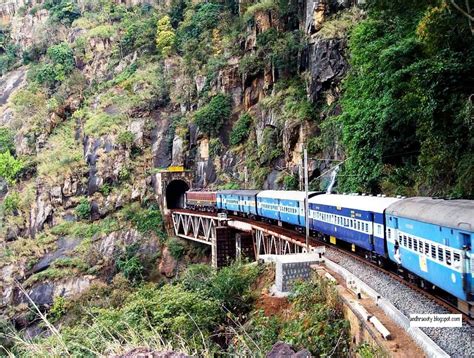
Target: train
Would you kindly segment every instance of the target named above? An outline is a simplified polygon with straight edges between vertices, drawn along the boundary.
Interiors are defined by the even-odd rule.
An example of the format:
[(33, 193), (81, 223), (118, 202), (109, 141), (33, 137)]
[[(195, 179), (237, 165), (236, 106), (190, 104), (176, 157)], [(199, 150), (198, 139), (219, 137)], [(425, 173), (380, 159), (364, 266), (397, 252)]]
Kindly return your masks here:
[(390, 264), (394, 266), (408, 278), (416, 281), (423, 287), (436, 287), (441, 289), (457, 301), (458, 308), (472, 315), (474, 304), (474, 254), (472, 244), (474, 233), (474, 200), (452, 200), (424, 197), (393, 197), (350, 194), (330, 194), (315, 192), (308, 192), (308, 215), (306, 216), (306, 196), (304, 192), (298, 191), (266, 190), (242, 190), (198, 191), (190, 190), (185, 193), (185, 207), (192, 210), (215, 212), (223, 212), (289, 227), (300, 231), (304, 230), (308, 218), (311, 236), (319, 237), (333, 244), (342, 243), (351, 250), (363, 253), (365, 257), (382, 265)]

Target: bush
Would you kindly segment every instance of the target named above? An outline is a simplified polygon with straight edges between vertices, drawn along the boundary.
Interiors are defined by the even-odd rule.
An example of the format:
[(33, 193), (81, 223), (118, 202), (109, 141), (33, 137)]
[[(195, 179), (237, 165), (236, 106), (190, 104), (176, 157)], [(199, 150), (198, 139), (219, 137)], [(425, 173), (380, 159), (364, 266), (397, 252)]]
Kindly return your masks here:
[(46, 0), (42, 6), (49, 11), (51, 17), (49, 17), (52, 22), (59, 22), (66, 25), (70, 25), (74, 20), (80, 17), (80, 11), (75, 1), (69, 0)]
[(117, 143), (126, 147), (130, 147), (133, 143), (135, 139), (135, 137), (133, 133), (127, 130), (128, 131), (124, 131), (119, 134), (117, 139)]
[(49, 312), (49, 314), (51, 317), (53, 322), (54, 322), (60, 319), (66, 312), (66, 302), (65, 298), (61, 296), (56, 296), (58, 297), (54, 298), (53, 303)]
[(213, 97), (209, 103), (198, 110), (194, 115), (194, 120), (201, 130), (209, 136), (217, 135), (225, 121), (230, 117), (231, 111), (231, 100), (229, 96), (220, 94)]
[(24, 163), (20, 160), (16, 159), (11, 155), (9, 151), (3, 152), (5, 153), (0, 153), (0, 177), (4, 178), (9, 184), (13, 184), (15, 181), (18, 175), (24, 168)]
[(253, 123), (253, 119), (248, 113), (244, 113), (246, 114), (241, 115), (239, 119), (235, 124), (230, 135), (230, 141), (231, 145), (235, 145), (239, 144), (248, 139), (249, 134)]
[(89, 219), (91, 214), (91, 206), (87, 199), (86, 198), (82, 198), (79, 204), (79, 205), (76, 206), (75, 211), (76, 214), (80, 219), (85, 220)]
[(160, 237), (164, 237), (163, 226), (163, 221), (161, 213), (158, 208), (157, 204), (152, 204), (145, 208), (140, 207), (138, 203), (135, 203), (128, 206), (123, 209), (123, 214), (125, 219), (131, 222), (134, 227), (140, 232), (144, 234), (154, 233)]
[(116, 258), (116, 267), (119, 272), (122, 272), (125, 277), (133, 284), (143, 281), (145, 269), (139, 256), (138, 251), (140, 247), (140, 243), (135, 243), (131, 245), (126, 247), (125, 252), (120, 255)]
[(185, 247), (183, 243), (179, 239), (175, 238), (170, 238), (167, 243), (167, 246), (170, 252), (171, 256), (177, 260), (178, 260), (184, 256), (185, 252)]
[(20, 196), (18, 192), (12, 192), (7, 195), (4, 199), (3, 204), (2, 202), (3, 209), (5, 214), (9, 215), (13, 214), (18, 210), (20, 202)]
[(73, 51), (66, 42), (49, 47), (47, 51), (48, 62), (33, 67), (29, 75), (33, 80), (41, 84), (52, 86), (58, 82), (64, 81), (68, 75), (72, 72), (75, 67), (75, 61)]
[(211, 268), (207, 268), (203, 265), (191, 265), (183, 275), (183, 284), (187, 289), (192, 290), (219, 302), (224, 308), (225, 312), (229, 311), (236, 315), (247, 312), (251, 307), (253, 300), (251, 287), (257, 278), (259, 273), (259, 267), (252, 265), (246, 265), (239, 263), (234, 263), (229, 266), (224, 267), (217, 271)]
[(15, 153), (14, 136), (13, 131), (8, 128), (4, 127), (0, 127), (0, 153), (4, 153), (8, 151), (11, 153)]
[(284, 176), (283, 181), (284, 189), (287, 190), (297, 190), (299, 186), (299, 181), (297, 176), (293, 174), (289, 174)]

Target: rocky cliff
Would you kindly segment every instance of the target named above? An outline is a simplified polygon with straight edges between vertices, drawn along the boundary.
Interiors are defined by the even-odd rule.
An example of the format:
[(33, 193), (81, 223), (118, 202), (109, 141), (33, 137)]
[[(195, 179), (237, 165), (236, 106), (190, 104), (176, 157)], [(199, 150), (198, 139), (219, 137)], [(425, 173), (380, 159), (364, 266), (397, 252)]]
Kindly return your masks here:
[[(171, 277), (177, 264), (162, 239), (159, 213), (153, 205), (154, 195), (151, 179), (154, 170), (172, 165), (183, 165), (194, 172), (195, 186), (203, 188), (234, 187), (276, 188), (297, 187), (303, 146), (319, 131), (318, 127), (327, 115), (337, 110), (340, 83), (348, 67), (345, 56), (346, 28), (325, 31), (325, 27), (345, 15), (348, 27), (361, 16), (361, 11), (349, 2), (312, 1), (301, 7), (295, 3), (284, 13), (274, 5), (261, 9), (249, 3), (241, 3), (238, 9), (206, 8), (204, 4), (193, 5), (177, 17), (184, 29), (181, 37), (190, 36), (201, 24), (191, 22), (204, 8), (202, 16), (227, 15), (220, 23), (205, 25), (197, 39), (189, 38), (165, 56), (157, 45), (160, 29), (156, 22), (165, 14), (174, 11), (181, 3), (164, 4), (151, 1), (119, 2), (6, 1), (0, 5), (5, 57), (13, 47), (15, 56), (4, 64), (1, 84), (0, 115), (4, 141), (11, 141), (10, 160), (21, 168), (15, 176), (4, 180), (2, 186), (0, 277), (2, 291), (1, 304), (6, 315), (14, 319), (18, 326), (28, 326), (26, 293), (39, 306), (49, 308), (57, 297), (73, 297), (98, 282), (111, 279), (117, 270), (116, 261), (137, 243), (137, 255), (150, 262), (148, 276)], [(217, 97), (229, 108), (228, 116), (212, 130), (194, 120), (194, 113), (205, 111)], [(325, 171), (331, 163), (322, 161), (312, 163), (313, 177)], [(336, 144), (323, 150), (337, 160), (343, 157)], [(284, 51), (269, 63), (264, 63), (268, 51)], [(227, 25), (243, 32), (231, 35), (224, 32)], [(245, 60), (255, 69), (247, 71), (241, 64)], [(200, 46), (207, 46), (208, 53), (199, 53)], [(263, 41), (261, 37), (270, 33), (274, 38)], [(246, 17), (247, 24), (241, 25), (238, 19)], [(203, 117), (214, 116), (211, 109)], [(318, 106), (332, 108), (318, 111)]]

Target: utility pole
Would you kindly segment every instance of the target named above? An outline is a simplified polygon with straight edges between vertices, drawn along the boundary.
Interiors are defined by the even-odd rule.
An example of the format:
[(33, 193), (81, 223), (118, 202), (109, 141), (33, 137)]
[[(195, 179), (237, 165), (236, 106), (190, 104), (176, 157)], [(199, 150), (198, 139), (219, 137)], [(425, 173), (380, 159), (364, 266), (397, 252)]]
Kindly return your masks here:
[(247, 189), (248, 189), (248, 169), (246, 165), (244, 168), (244, 188)]
[(309, 211), (308, 194), (308, 167), (307, 154), (307, 150), (305, 147), (304, 152), (304, 173), (305, 195), (305, 216), (306, 238), (306, 249), (308, 253), (309, 251), (309, 214), (308, 209)]

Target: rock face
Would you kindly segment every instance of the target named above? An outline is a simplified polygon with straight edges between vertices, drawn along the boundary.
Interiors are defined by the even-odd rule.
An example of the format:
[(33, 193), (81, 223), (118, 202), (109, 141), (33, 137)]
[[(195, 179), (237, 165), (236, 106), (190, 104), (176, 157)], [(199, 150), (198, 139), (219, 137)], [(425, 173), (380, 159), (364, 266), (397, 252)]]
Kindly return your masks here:
[(7, 104), (10, 97), (15, 91), (25, 86), (26, 80), (26, 73), (27, 71), (25, 67), (18, 68), (20, 69), (9, 72), (0, 78), (0, 125), (4, 126), (8, 124), (12, 119), (13, 115), (11, 110)]
[(347, 61), (344, 56), (345, 44), (345, 40), (341, 39), (318, 39), (310, 45), (309, 52), (309, 67), (310, 77), (308, 92), (311, 99), (316, 102), (323, 96), (323, 92), (327, 92), (334, 97), (338, 95), (339, 90), (337, 87), (347, 71), (348, 66)]
[(172, 257), (170, 253), (168, 248), (167, 247), (163, 250), (162, 255), (162, 259), (159, 265), (159, 270), (161, 274), (168, 278), (172, 277), (176, 274), (177, 264), (177, 260)]
[(74, 277), (56, 281), (47, 281), (36, 284), (26, 291), (30, 299), (23, 295), (20, 295), (20, 301), (24, 303), (29, 303), (31, 299), (37, 306), (51, 306), (55, 298), (60, 296), (66, 298), (78, 295), (88, 289), (95, 279), (95, 277), (90, 275), (84, 275), (86, 276)]

